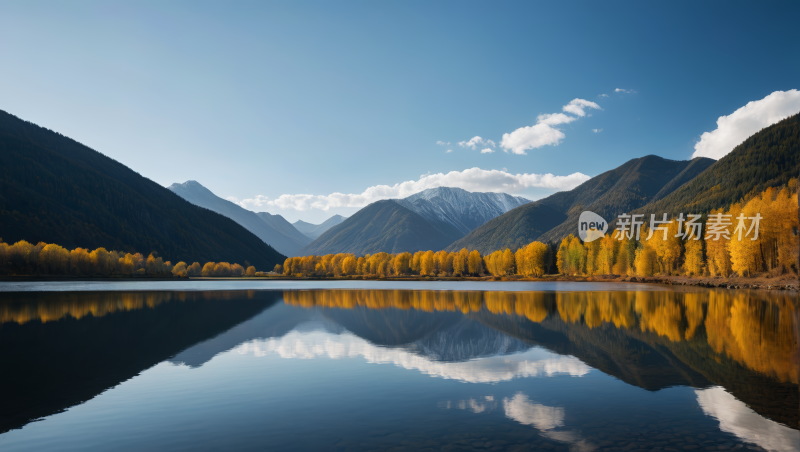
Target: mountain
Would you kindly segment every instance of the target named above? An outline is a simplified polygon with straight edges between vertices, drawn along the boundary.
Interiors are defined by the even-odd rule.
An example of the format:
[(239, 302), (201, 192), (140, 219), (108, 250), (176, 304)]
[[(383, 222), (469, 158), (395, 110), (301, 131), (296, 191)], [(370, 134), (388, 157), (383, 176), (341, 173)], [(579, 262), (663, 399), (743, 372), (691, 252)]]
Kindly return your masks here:
[(292, 240), (304, 246), (311, 242), (312, 240), (294, 227), (292, 223), (289, 222), (279, 214), (271, 214), (267, 212), (259, 212), (255, 214), (263, 221), (279, 232), (288, 237)]
[(312, 241), (299, 232), (289, 223), (279, 215), (271, 215), (267, 213), (257, 214), (241, 207), (234, 203), (217, 196), (196, 181), (188, 181), (182, 184), (173, 184), (167, 188), (192, 204), (211, 210), (231, 219), (254, 234), (264, 242), (270, 245), (285, 256), (296, 256), (303, 247)]
[(627, 161), (619, 167), (594, 177), (572, 190), (554, 194), (541, 200), (518, 207), (477, 228), (450, 246), (448, 250), (456, 250), (461, 248), (476, 249), (484, 253), (507, 247), (515, 249), (534, 240), (545, 241), (557, 241), (570, 233), (577, 234), (578, 217), (582, 211), (587, 210), (597, 213), (609, 221), (620, 213), (628, 212), (664, 197), (701, 173), (715, 162), (710, 158), (698, 158), (688, 161), (674, 161), (652, 155)]
[(269, 269), (286, 258), (232, 220), (209, 210), (193, 205), (162, 186), (144, 177), (122, 164), (65, 136), (23, 120), (0, 110), (0, 236), (7, 242), (22, 241), (55, 243), (68, 248), (103, 248), (129, 252), (158, 252), (165, 260), (191, 262), (224, 261), (243, 264), (247, 261), (261, 269)]
[(716, 161), (701, 157), (686, 161), (669, 160), (653, 155), (643, 157), (631, 160), (619, 167), (595, 177), (570, 191), (558, 193), (544, 199), (540, 202), (569, 215), (567, 219), (560, 225), (542, 235), (540, 241), (557, 241), (570, 234), (578, 235), (578, 219), (581, 212), (587, 210), (597, 213), (608, 221), (612, 221), (619, 214), (629, 212), (666, 196), (710, 167)]
[(476, 249), (482, 253), (486, 254), (498, 249), (507, 248), (516, 249), (536, 239), (546, 232), (558, 226), (567, 219), (567, 215), (541, 203), (531, 203), (509, 211), (509, 212), (488, 222), (461, 239), (449, 245), (446, 249), (450, 251), (457, 251), (464, 247), (469, 250)]
[(319, 237), (323, 233), (332, 227), (337, 225), (344, 221), (347, 218), (337, 214), (331, 217), (319, 225), (315, 225), (301, 220), (299, 220), (292, 225), (302, 233), (313, 240)]
[(402, 205), (419, 214), (432, 224), (436, 225), (440, 223), (449, 228), (454, 228), (463, 236), (492, 219), (512, 209), (531, 202), (525, 198), (512, 196), (504, 193), (473, 193), (459, 188), (439, 187), (437, 188), (429, 189), (397, 201)]
[(473, 229), (513, 208), (530, 203), (527, 199), (500, 193), (473, 193), (458, 188), (440, 187), (426, 190), (403, 199), (386, 200), (371, 204), (338, 225), (331, 228), (304, 249), (303, 254), (323, 254), (345, 252), (360, 254), (380, 252), (413, 252), (421, 250), (441, 250)]
[(399, 204), (396, 200), (382, 200), (368, 205), (338, 225), (331, 228), (302, 250), (303, 255), (319, 255), (341, 253), (352, 253), (359, 255), (381, 252), (395, 253), (409, 251), (442, 249), (451, 242), (451, 238), (443, 234), (420, 215)]
[(681, 187), (645, 206), (637, 211), (645, 214), (658, 213), (706, 213), (713, 209), (725, 207), (744, 198), (749, 194), (761, 192), (769, 187), (775, 187), (783, 185), (800, 174), (800, 113), (763, 129), (751, 136), (699, 175)]

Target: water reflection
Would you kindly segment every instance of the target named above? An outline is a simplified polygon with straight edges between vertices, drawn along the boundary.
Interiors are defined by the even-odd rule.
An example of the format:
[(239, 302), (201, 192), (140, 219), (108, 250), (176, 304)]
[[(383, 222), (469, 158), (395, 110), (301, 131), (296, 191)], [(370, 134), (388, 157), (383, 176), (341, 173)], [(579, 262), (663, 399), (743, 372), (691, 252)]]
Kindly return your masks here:
[[(415, 393), (438, 412), (485, 420), (486, 432), (510, 423), (573, 450), (588, 451), (612, 444), (616, 447), (633, 433), (607, 434), (608, 423), (587, 418), (619, 397), (664, 394), (677, 386), (689, 396), (690, 409), (675, 410), (692, 425), (698, 423), (691, 410), (715, 425), (718, 435), (685, 440), (689, 428), (674, 420), (668, 425), (650, 419), (640, 447), (716, 447), (731, 435), (769, 450), (787, 451), (800, 449), (800, 394), (798, 390), (800, 323), (796, 294), (716, 290), (617, 292), (483, 292), (371, 290), (320, 290), (314, 291), (121, 292), (0, 294), (0, 363), (14, 372), (0, 372), (0, 433), (83, 403), (165, 360), (182, 367), (187, 386), (217, 357), (234, 355), (249, 363), (268, 362), (279, 375), (284, 363), (323, 365), (333, 360), (351, 370), (360, 365), (382, 370), (380, 375), (410, 371), (434, 378), (401, 376), (390, 386), (375, 382), (372, 404), (412, 383), (443, 388), (463, 381), (466, 394), (447, 395)], [(631, 401), (617, 417), (628, 418), (630, 410), (641, 409), (650, 417), (670, 408), (664, 398), (650, 398), (651, 407)], [(617, 378), (614, 394), (594, 393), (594, 386), (606, 374)], [(303, 383), (311, 388), (325, 377), (309, 375)], [(414, 416), (425, 421), (427, 414), (417, 407)], [(430, 414), (431, 423), (451, 424)], [(345, 406), (358, 394), (338, 401)], [(202, 388), (196, 405), (202, 407)]]
[(245, 343), (236, 349), (239, 354), (251, 354), (258, 357), (276, 354), (284, 358), (310, 359), (324, 357), (335, 359), (361, 357), (370, 363), (381, 364), (391, 364), (407, 369), (414, 369), (431, 376), (473, 383), (494, 383), (515, 378), (563, 375), (582, 376), (591, 371), (589, 367), (576, 358), (569, 356), (562, 356), (537, 348), (520, 353), (479, 358), (461, 362), (447, 362), (437, 361), (426, 356), (419, 355), (408, 349), (376, 346), (352, 334), (333, 334), (322, 331), (304, 332), (293, 331), (282, 337)]
[(757, 444), (765, 449), (784, 452), (795, 452), (800, 450), (800, 432), (774, 422), (759, 415), (740, 401), (720, 387), (714, 387), (696, 391), (698, 403), (706, 414), (719, 420), (721, 430), (734, 434), (745, 441)]
[(251, 318), (280, 299), (280, 295), (273, 292), (231, 292), (225, 293), (179, 292), (39, 293), (0, 294), (0, 358), (3, 370), (0, 375), (0, 433), (84, 402), (197, 343), (213, 337)]
[(286, 304), (307, 307), (388, 309), (414, 309), (427, 312), (440, 311), (459, 311), (465, 314), (485, 312), (523, 317), (538, 324), (555, 315), (564, 323), (584, 325), (591, 329), (610, 324), (622, 329), (645, 333), (653, 333), (672, 342), (703, 342), (717, 354), (723, 355), (751, 369), (784, 382), (798, 383), (800, 372), (798, 361), (797, 299), (795, 295), (758, 292), (711, 290), (680, 292), (532, 292), (526, 293), (506, 292), (366, 291), (300, 291), (283, 293)]

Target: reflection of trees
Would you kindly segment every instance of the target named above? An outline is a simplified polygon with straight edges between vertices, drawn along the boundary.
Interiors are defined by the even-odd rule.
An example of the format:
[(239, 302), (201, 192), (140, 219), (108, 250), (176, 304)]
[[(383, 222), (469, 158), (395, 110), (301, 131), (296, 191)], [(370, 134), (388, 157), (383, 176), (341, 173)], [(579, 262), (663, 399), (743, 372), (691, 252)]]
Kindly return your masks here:
[(284, 292), (285, 303), (307, 307), (317, 306), (348, 309), (358, 307), (377, 309), (393, 308), (432, 311), (478, 312), (483, 308), (492, 313), (523, 317), (538, 323), (555, 314), (565, 323), (580, 323), (594, 329), (608, 323), (622, 329), (637, 329), (643, 333), (653, 333), (675, 343), (705, 341), (712, 350), (754, 370), (784, 382), (798, 383), (798, 368), (793, 357), (798, 346), (794, 332), (795, 314), (798, 308), (796, 298), (787, 294), (719, 290), (684, 292), (668, 291), (609, 292), (476, 292), (352, 290)]
[(85, 293), (75, 292), (59, 293), (59, 297), (40, 297), (33, 302), (16, 294), (8, 294), (0, 298), (0, 324), (10, 322), (21, 324), (36, 320), (43, 323), (55, 321), (68, 317), (79, 319), (87, 316), (100, 317), (117, 312), (133, 311), (149, 308), (153, 308), (167, 301), (224, 300), (244, 297), (252, 299), (256, 291), (242, 292), (91, 292)]
[(190, 347), (214, 337), (251, 318), (278, 301), (279, 293), (232, 291), (228, 292), (142, 292), (138, 293), (100, 292), (83, 293), (37, 292), (0, 294), (0, 315), (4, 323), (0, 324), (0, 361), (4, 367), (0, 377), (0, 433), (84, 402)]

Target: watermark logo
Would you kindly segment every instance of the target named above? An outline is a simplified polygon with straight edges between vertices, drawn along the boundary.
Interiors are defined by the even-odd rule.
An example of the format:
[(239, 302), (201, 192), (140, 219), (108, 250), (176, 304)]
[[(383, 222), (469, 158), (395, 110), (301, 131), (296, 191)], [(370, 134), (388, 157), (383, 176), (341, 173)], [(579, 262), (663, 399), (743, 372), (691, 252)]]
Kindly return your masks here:
[(602, 238), (608, 229), (608, 223), (599, 215), (590, 211), (585, 211), (580, 214), (578, 227), (580, 239), (585, 242), (590, 242)]

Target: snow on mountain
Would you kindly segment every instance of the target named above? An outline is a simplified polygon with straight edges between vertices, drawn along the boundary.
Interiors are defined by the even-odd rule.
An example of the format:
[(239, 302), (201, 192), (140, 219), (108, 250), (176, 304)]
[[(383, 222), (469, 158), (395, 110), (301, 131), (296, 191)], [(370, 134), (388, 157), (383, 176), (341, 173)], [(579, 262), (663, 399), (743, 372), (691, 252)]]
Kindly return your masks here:
[(443, 232), (448, 233), (444, 229), (455, 228), (463, 236), (490, 220), (530, 201), (524, 198), (512, 196), (504, 193), (474, 193), (459, 188), (439, 187), (426, 190), (403, 199), (397, 200), (398, 203), (420, 215)]

